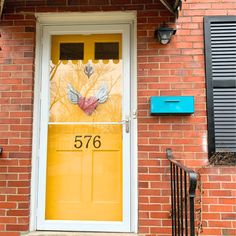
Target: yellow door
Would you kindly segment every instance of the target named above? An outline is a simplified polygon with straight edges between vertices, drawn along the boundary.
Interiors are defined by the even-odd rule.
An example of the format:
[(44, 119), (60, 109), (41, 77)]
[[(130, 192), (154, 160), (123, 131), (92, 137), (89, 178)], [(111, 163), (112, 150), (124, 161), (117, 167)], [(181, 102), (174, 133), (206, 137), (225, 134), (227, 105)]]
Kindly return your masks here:
[(121, 34), (93, 34), (91, 35), (57, 35), (51, 37), (50, 97), (47, 151), (46, 178), (46, 197), (45, 220), (108, 221), (123, 221), (123, 184), (122, 173), (123, 169), (122, 130), (122, 83), (122, 39)]

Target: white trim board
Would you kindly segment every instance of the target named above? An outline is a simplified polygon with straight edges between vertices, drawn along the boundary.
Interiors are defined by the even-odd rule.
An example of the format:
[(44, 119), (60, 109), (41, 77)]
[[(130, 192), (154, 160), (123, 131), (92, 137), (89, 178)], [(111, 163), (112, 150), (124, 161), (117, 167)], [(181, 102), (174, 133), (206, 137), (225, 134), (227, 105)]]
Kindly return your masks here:
[(96, 12), (88, 13), (90, 12), (71, 13), (67, 13), (63, 12), (59, 13), (36, 13), (35, 15), (37, 19), (38, 22), (42, 25), (66, 25), (69, 23), (70, 25), (87, 24), (95, 23), (96, 24), (104, 24), (102, 23), (109, 24), (114, 24), (131, 23), (136, 22), (136, 11), (128, 11), (124, 12), (120, 11), (112, 11), (110, 12)]
[(32, 166), (31, 196), (30, 225), (30, 231), (35, 231), (36, 229), (37, 196), (38, 186), (38, 171), (39, 165), (38, 161), (39, 151), (39, 140), (40, 120), (39, 116), (40, 112), (40, 102), (39, 97), (41, 96), (40, 92), (41, 82), (41, 63), (40, 63), (42, 55), (42, 32), (43, 26), (50, 25), (71, 25), (98, 24), (119, 24), (129, 24), (131, 29), (131, 66), (131, 115), (133, 115), (133, 121), (130, 128), (133, 129), (133, 133), (131, 147), (131, 187), (132, 185), (131, 194), (131, 232), (137, 232), (138, 224), (138, 191), (137, 187), (138, 183), (137, 178), (137, 121), (135, 115), (137, 108), (137, 80), (136, 71), (137, 67), (136, 52), (136, 12), (107, 12), (105, 13), (97, 12), (91, 13), (44, 13), (36, 14), (37, 19), (36, 52), (35, 65), (36, 63), (35, 82), (34, 113), (33, 136)]
[(138, 236), (138, 234), (134, 233), (96, 233), (76, 232), (62, 232), (42, 231), (37, 231), (35, 232), (25, 233), (21, 233), (21, 236)]

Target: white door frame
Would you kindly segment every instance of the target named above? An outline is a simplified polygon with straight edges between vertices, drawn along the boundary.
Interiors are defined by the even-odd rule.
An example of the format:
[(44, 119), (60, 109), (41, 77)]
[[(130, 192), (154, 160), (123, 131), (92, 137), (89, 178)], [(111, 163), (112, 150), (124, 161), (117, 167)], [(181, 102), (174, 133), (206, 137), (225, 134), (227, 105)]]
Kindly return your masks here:
[[(85, 231), (89, 229), (89, 231), (97, 231), (130, 232), (137, 232), (138, 211), (137, 198), (137, 122), (136, 118), (137, 104), (136, 56), (136, 14), (133, 12), (126, 13), (122, 12), (114, 12), (104, 13), (98, 12), (96, 13), (71, 13), (63, 14), (59, 13), (51, 14), (38, 14), (37, 32), (36, 59), (35, 93), (34, 102), (33, 146), (32, 157), (32, 170), (31, 193), (30, 231), (36, 230), (37, 222), (40, 222), (41, 228), (39, 229), (58, 230), (58, 225), (48, 221), (46, 225), (42, 220), (44, 212), (37, 209), (38, 195), (39, 184), (41, 184), (41, 188), (45, 183), (45, 179), (41, 179), (42, 182), (38, 183), (39, 172), (39, 168), (43, 169), (45, 166), (39, 167), (39, 158), (45, 151), (45, 147), (39, 147), (40, 139), (40, 130), (44, 127), (40, 127), (40, 123), (47, 122), (44, 117), (41, 117), (40, 113), (41, 102), (44, 102), (48, 99), (42, 99), (43, 94), (40, 91), (43, 82), (41, 78), (48, 78), (48, 70), (43, 70), (45, 74), (41, 75), (43, 65), (42, 58), (50, 58), (49, 54), (50, 50), (50, 42), (42, 47), (43, 40), (48, 39), (53, 30), (53, 34), (62, 34), (62, 28), (65, 34), (75, 32), (75, 29), (82, 31), (85, 33), (88, 28), (92, 29), (92, 25), (99, 25), (99, 29), (95, 30), (93, 29), (93, 33), (113, 33), (122, 32), (120, 33), (128, 32), (130, 38), (123, 38), (123, 40), (127, 40), (131, 50), (128, 52), (123, 51), (125, 55), (130, 55), (132, 63), (130, 63), (131, 75), (130, 92), (131, 90), (131, 107), (129, 112), (131, 117), (131, 134), (132, 134), (130, 147), (131, 159), (130, 163), (127, 165), (128, 169), (124, 170), (130, 172), (130, 181), (129, 186), (133, 187), (124, 192), (130, 196), (130, 201), (125, 202), (123, 208), (126, 212), (124, 222), (117, 222), (110, 227), (110, 222), (104, 222), (107, 228), (102, 227), (101, 222), (84, 222), (80, 226), (79, 231)], [(74, 222), (62, 222), (67, 224), (67, 230), (79, 230)], [(39, 195), (40, 202), (42, 200), (44, 192)], [(108, 28), (112, 25), (112, 28)], [(42, 212), (38, 215), (36, 214)], [(57, 223), (62, 223), (61, 221)]]

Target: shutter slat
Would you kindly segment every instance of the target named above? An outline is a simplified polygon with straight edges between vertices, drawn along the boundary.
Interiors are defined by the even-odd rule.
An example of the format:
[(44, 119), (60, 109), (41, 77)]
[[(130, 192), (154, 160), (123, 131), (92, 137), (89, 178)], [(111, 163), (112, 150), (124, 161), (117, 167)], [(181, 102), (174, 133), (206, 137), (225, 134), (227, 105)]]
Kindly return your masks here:
[[(223, 51), (223, 52), (226, 51), (231, 51), (231, 50), (235, 51), (236, 49), (236, 47), (226, 46), (217, 45), (211, 49), (214, 49), (212, 50), (213, 56), (216, 55), (218, 54), (216, 53)], [(235, 59), (235, 56), (234, 55), (231, 57)], [(229, 53), (225, 54), (228, 55), (228, 54)]]
[(222, 114), (224, 115), (215, 113), (215, 118), (222, 118), (220, 117), (225, 118), (231, 118), (236, 119), (236, 112), (235, 110), (234, 114)]
[[(223, 50), (221, 51), (214, 52), (214, 54), (213, 55), (217, 56), (221, 55), (225, 55), (227, 53)], [(235, 54), (236, 50), (231, 50), (227, 52), (228, 55), (227, 56), (235, 57)]]
[(233, 62), (231, 63), (227, 63), (227, 65), (217, 63), (213, 63), (213, 69), (216, 69), (221, 68), (219, 69), (224, 68), (231, 69), (232, 67), (235, 71), (236, 70), (236, 66)]
[[(226, 62), (227, 61), (222, 62), (222, 60), (218, 61), (216, 59), (215, 63), (213, 60), (213, 68), (217, 66), (223, 66), (228, 68), (229, 65), (235, 66), (236, 62), (235, 64), (236, 61), (233, 61), (229, 60)], [(227, 63), (228, 66), (224, 65)]]
[(230, 58), (229, 56), (228, 58), (224, 57), (219, 57), (215, 58), (212, 58), (212, 61), (213, 65), (216, 64), (224, 64), (222, 63), (226, 64), (231, 63), (229, 64), (234, 65), (236, 62), (236, 58), (232, 57)]
[(227, 89), (227, 91), (224, 89), (216, 88), (218, 89), (213, 89), (214, 93), (214, 95), (220, 95), (225, 96), (229, 95), (230, 92), (230, 94), (233, 93), (236, 95), (236, 88)]
[(218, 80), (216, 79), (220, 80), (218, 79), (222, 80), (226, 80), (230, 78), (233, 79), (234, 77), (234, 73), (224, 73), (226, 74), (222, 73), (214, 73), (213, 76), (213, 81), (214, 79)]
[(230, 45), (234, 45), (234, 40), (230, 41), (228, 40), (224, 42), (220, 41), (214, 41), (212, 42), (212, 46), (215, 46), (219, 44), (222, 45), (229, 44)]
[(216, 41), (221, 40), (224, 42), (228, 40), (233, 40), (234, 41), (236, 37), (214, 37), (216, 38), (212, 39), (212, 42)]
[(213, 70), (213, 73), (218, 74), (223, 73), (227, 73), (227, 75), (230, 74), (233, 76), (235, 75), (236, 71), (236, 69), (234, 68), (226, 68), (228, 69), (223, 69)]
[(224, 116), (225, 113), (225, 116), (236, 114), (236, 112), (234, 111), (228, 111), (230, 112), (226, 111), (225, 110), (224, 114), (221, 114), (220, 112), (215, 111), (216, 116), (220, 116), (218, 115)]
[[(222, 135), (222, 140), (228, 140), (235, 141), (236, 143), (236, 137), (235, 136), (227, 137), (228, 136), (224, 137)], [(219, 137), (216, 136), (216, 140), (219, 140)]]
[(235, 133), (229, 133), (229, 131), (226, 135), (226, 133), (216, 133), (216, 137), (220, 136), (225, 137), (232, 137), (236, 138), (236, 137)]
[(213, 59), (218, 59), (219, 61), (219, 58), (222, 60), (228, 59), (227, 60), (235, 61), (235, 55), (212, 55), (212, 60), (213, 58), (212, 62), (213, 61), (215, 60)]
[(227, 27), (236, 26), (236, 23), (234, 22), (212, 22), (211, 24), (212, 28), (217, 27), (218, 28), (223, 27), (220, 29), (225, 29), (225, 27)]
[[(215, 41), (212, 41), (212, 51), (218, 50), (222, 49), (227, 50), (227, 48), (235, 48), (236, 46), (235, 44), (231, 43), (230, 43), (227, 41), (219, 43), (219, 40)], [(226, 39), (228, 38), (224, 36), (225, 40)], [(235, 38), (236, 40), (236, 37)]]

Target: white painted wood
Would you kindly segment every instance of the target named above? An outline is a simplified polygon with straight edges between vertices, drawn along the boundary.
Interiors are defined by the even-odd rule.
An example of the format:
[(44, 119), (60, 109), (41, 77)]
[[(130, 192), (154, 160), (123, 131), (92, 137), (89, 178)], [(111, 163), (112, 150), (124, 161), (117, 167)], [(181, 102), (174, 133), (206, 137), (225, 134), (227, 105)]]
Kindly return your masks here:
[(131, 25), (130, 31), (131, 33), (131, 55), (130, 53), (131, 59), (131, 113), (132, 111), (131, 118), (131, 173), (131, 187), (132, 185), (131, 192), (131, 232), (133, 232), (137, 233), (138, 231), (138, 137), (137, 110), (137, 74), (137, 21), (136, 16)]
[(51, 43), (51, 38), (49, 33), (45, 33), (45, 28), (42, 28), (42, 41), (43, 43), (41, 61), (42, 68), (41, 81), (41, 91), (43, 91), (43, 96), (41, 96), (40, 121), (40, 135), (39, 140), (40, 138), (39, 161), (39, 173), (38, 192), (37, 215), (37, 227), (39, 230), (38, 226), (44, 223), (45, 215), (45, 207), (46, 185), (46, 174), (47, 164), (46, 166), (47, 161), (46, 157), (47, 153), (48, 128), (49, 114), (48, 115), (49, 109), (49, 104), (50, 100), (49, 93), (49, 83), (50, 79), (49, 78), (50, 72), (49, 68)]
[[(131, 137), (130, 129), (129, 127), (129, 133), (127, 133), (126, 126), (124, 122), (123, 129), (123, 185), (123, 221), (129, 223), (129, 231), (122, 231), (125, 232), (130, 232), (131, 228), (131, 182), (130, 182), (131, 178), (130, 174), (131, 166)], [(122, 120), (128, 120), (130, 127), (131, 108), (130, 85), (131, 77), (130, 79), (131, 74), (130, 65), (131, 61), (130, 60), (130, 25), (127, 24), (122, 34), (122, 50), (123, 72), (123, 83), (122, 112)], [(127, 180), (129, 183), (126, 183)]]
[[(137, 232), (138, 225), (137, 222), (138, 218), (137, 189), (137, 120), (133, 119), (132, 112), (137, 109), (137, 90), (136, 71), (137, 67), (136, 56), (136, 16), (135, 12), (122, 14), (117, 12), (113, 13), (105, 13), (103, 18), (102, 13), (96, 14), (90, 13), (75, 15), (77, 14), (69, 14), (63, 18), (61, 14), (36, 14), (39, 21), (37, 33), (37, 47), (36, 66), (37, 70), (35, 83), (34, 136), (33, 147), (32, 168), (31, 205), (31, 212), (30, 231), (36, 230), (36, 213), (38, 207), (38, 212), (37, 221), (40, 229), (46, 230), (91, 231), (135, 232)], [(46, 153), (48, 114), (43, 109), (39, 120), (40, 112), (39, 100), (36, 94), (40, 94), (39, 88), (42, 86), (44, 92), (41, 107), (48, 107), (49, 103), (49, 80), (45, 79), (49, 77), (50, 39), (50, 34), (62, 34), (62, 30), (64, 34), (84, 33), (123, 33), (123, 54), (127, 61), (124, 62), (124, 79), (129, 81), (124, 90), (131, 91), (131, 98), (129, 93), (124, 94), (123, 102), (125, 111), (124, 116), (128, 115), (130, 118), (131, 128), (132, 144), (129, 135), (125, 135), (124, 139), (126, 147), (123, 155), (131, 155), (132, 159), (126, 158), (126, 162), (123, 169), (125, 189), (123, 199), (129, 199), (129, 201), (124, 201), (124, 222), (94, 222), (84, 221), (80, 222), (76, 221), (49, 221), (44, 219), (45, 211), (45, 192), (46, 176), (45, 172), (46, 168)], [(41, 144), (39, 152), (38, 149), (39, 134), (38, 134), (39, 126), (41, 130), (40, 142)], [(111, 20), (107, 22), (125, 23), (126, 24), (105, 25), (108, 19)], [(77, 20), (76, 27), (72, 25), (75, 19), (80, 19), (83, 24), (79, 25)], [(102, 23), (102, 25), (88, 26), (91, 22)], [(44, 32), (42, 41), (40, 37), (42, 28)], [(44, 159), (38, 164), (37, 155), (39, 155), (39, 159)], [(56, 25), (61, 22), (65, 27)], [(127, 177), (130, 179), (127, 184), (125, 180)], [(38, 167), (40, 169), (40, 175), (38, 178)], [(38, 204), (36, 193), (38, 188)], [(132, 77), (132, 84), (130, 81), (130, 73)], [(40, 127), (39, 122), (40, 118), (42, 126)], [(132, 103), (127, 103), (127, 98)], [(43, 42), (43, 50), (40, 49)], [(125, 176), (130, 172), (131, 176)], [(41, 64), (43, 69), (40, 75), (41, 69)], [(82, 18), (86, 16), (87, 20)], [(132, 63), (129, 62), (131, 57)], [(132, 47), (129, 43), (132, 42)], [(41, 172), (44, 172), (43, 176)]]
[(95, 233), (77, 232), (64, 232), (42, 231), (35, 231), (37, 232), (24, 233), (26, 232), (22, 233), (21, 232), (21, 236), (138, 236), (138, 234), (132, 233)]
[(113, 24), (132, 23), (136, 18), (136, 11), (111, 11), (109, 12), (92, 12), (94, 13), (86, 12), (79, 12), (71, 13), (67, 12), (53, 13), (36, 13), (35, 15), (40, 24), (45, 25), (75, 25), (82, 24), (98, 24), (100, 25), (106, 23)]
[[(48, 124), (53, 125), (70, 125), (74, 124), (81, 125), (87, 125), (92, 123), (90, 122), (48, 122)], [(104, 125), (109, 124), (113, 125), (118, 124), (124, 124), (125, 121), (122, 121), (118, 122), (93, 122), (93, 124), (98, 125)]]
[(41, 28), (39, 24), (37, 24), (36, 29), (36, 50), (35, 65), (37, 65), (35, 68), (35, 76), (34, 83), (35, 81), (34, 94), (34, 99), (33, 122), (33, 129), (32, 152), (32, 159), (31, 166), (32, 164), (31, 183), (30, 214), (30, 223), (29, 230), (32, 231), (36, 229), (36, 221), (37, 207), (38, 185), (38, 170), (39, 164), (38, 166), (39, 154), (39, 137), (40, 121), (39, 117), (40, 111), (40, 102), (41, 74), (41, 51), (42, 47), (41, 40)]

